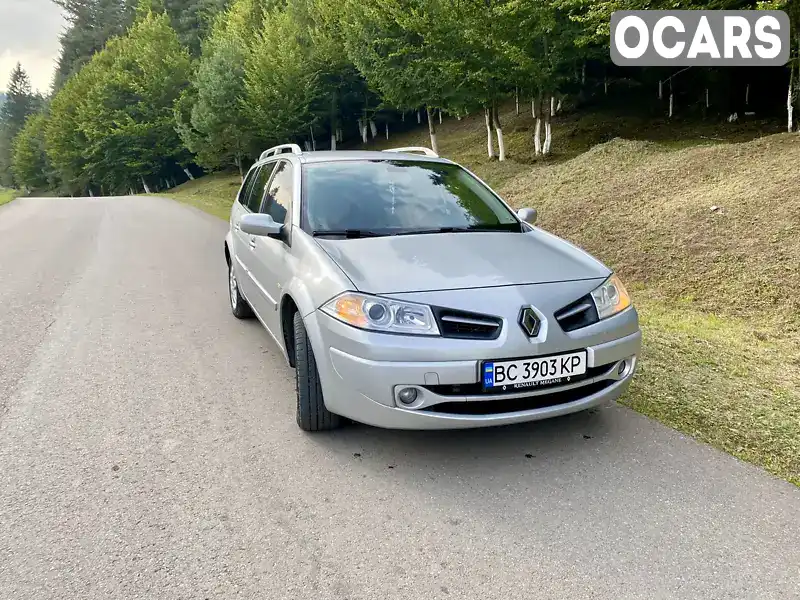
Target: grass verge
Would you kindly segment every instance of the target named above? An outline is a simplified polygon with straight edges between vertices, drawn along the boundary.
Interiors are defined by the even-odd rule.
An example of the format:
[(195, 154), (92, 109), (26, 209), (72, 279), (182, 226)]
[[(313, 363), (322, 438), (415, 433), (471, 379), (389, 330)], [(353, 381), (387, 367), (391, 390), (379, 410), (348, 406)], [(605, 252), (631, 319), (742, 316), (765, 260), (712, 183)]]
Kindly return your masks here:
[(8, 203), (17, 198), (19, 194), (16, 190), (4, 188), (0, 188), (0, 206)]
[(232, 203), (241, 185), (241, 180), (238, 175), (222, 174), (216, 173), (188, 182), (171, 190), (154, 195), (167, 197), (195, 207), (224, 220), (229, 220)]
[[(556, 157), (544, 160), (531, 156), (531, 118), (506, 111), (503, 116), (510, 159), (502, 163), (486, 158), (483, 118), (447, 119), (439, 131), (441, 153), (469, 167), (499, 191), (514, 207), (533, 206), (540, 210), (541, 226), (578, 244), (610, 265), (628, 284), (640, 313), (645, 343), (639, 372), (622, 403), (800, 486), (800, 174), (800, 137), (791, 134), (769, 135), (768, 126), (671, 123), (598, 116), (559, 118), (554, 126)], [(239, 181), (238, 175), (213, 175), (187, 184), (165, 194), (227, 220)], [(371, 141), (371, 148), (428, 144), (426, 131), (420, 129), (390, 139)]]

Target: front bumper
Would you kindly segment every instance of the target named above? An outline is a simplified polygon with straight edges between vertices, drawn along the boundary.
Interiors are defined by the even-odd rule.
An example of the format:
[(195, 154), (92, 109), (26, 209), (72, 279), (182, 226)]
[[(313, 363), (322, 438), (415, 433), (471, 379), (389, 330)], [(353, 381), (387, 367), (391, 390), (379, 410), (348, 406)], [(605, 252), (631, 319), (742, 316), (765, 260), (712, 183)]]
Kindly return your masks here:
[[(450, 346), (446, 352), (437, 352), (437, 340), (364, 333), (342, 324), (319, 312), (306, 316), (306, 324), (316, 356), (326, 407), (332, 412), (359, 422), (386, 428), (407, 429), (457, 429), (509, 424), (543, 419), (580, 411), (614, 401), (627, 390), (635, 370), (641, 347), (641, 332), (629, 322), (638, 320), (631, 308), (631, 314), (619, 316), (621, 337), (592, 345), (579, 345), (587, 350), (587, 364), (591, 376), (576, 383), (541, 389), (491, 395), (474, 390), (480, 381), (480, 361), (495, 358), (498, 350), (481, 348), (472, 341), (472, 359), (449, 359), (463, 356), (463, 348)], [(418, 398), (410, 407), (397, 400), (397, 392), (404, 387), (417, 388)], [(390, 355), (408, 357), (413, 360), (388, 360), (387, 344), (376, 343), (388, 339), (388, 344), (406, 345)], [(550, 354), (545, 351), (530, 353), (534, 355)], [(429, 360), (439, 356), (446, 360)]]

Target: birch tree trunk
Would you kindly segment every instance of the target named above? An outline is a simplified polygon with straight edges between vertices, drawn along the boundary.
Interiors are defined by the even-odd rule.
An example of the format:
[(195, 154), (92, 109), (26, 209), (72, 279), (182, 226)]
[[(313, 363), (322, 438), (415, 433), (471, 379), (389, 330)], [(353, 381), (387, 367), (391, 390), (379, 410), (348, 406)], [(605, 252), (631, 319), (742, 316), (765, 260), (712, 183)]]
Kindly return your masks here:
[(542, 97), (540, 93), (533, 104), (537, 107), (534, 110), (535, 124), (534, 145), (535, 151), (535, 155), (538, 156), (542, 154), (541, 134), (542, 132), (542, 121), (541, 117), (542, 113)]
[(387, 141), (389, 138), (389, 126), (387, 121), (385, 124), (385, 137)]
[(518, 88), (515, 88), (515, 97), (516, 115), (520, 115), (519, 100), (519, 93)]
[(440, 110), (439, 108), (438, 113), (439, 124), (442, 124), (443, 120), (441, 108)]
[(338, 113), (337, 96), (335, 90), (331, 97), (330, 118), (331, 130), (331, 151), (336, 151), (336, 147), (339, 133), (337, 119)]
[(790, 69), (790, 79), (788, 88), (787, 99), (787, 131), (792, 133), (793, 127), (793, 90), (794, 82), (795, 66), (793, 62)]
[(490, 109), (487, 107), (485, 110), (485, 117), (487, 132), (487, 143), (488, 157), (491, 159), (495, 157), (494, 150), (494, 145), (492, 127), (491, 119), (490, 114)]
[(421, 124), (421, 113), (418, 109), (417, 114), (418, 125), (419, 124)]
[(672, 81), (670, 77), (669, 84), (670, 89), (669, 98), (669, 111), (668, 118), (672, 118), (673, 114), (674, 100)]
[(582, 66), (581, 81), (581, 85), (585, 87), (586, 79), (586, 63), (584, 62)]
[(372, 120), (370, 118), (369, 123), (370, 129), (372, 136), (372, 138), (376, 138), (377, 136), (378, 131), (376, 123)]
[(150, 189), (147, 184), (143, 176), (141, 176), (141, 181), (143, 185), (145, 192), (145, 193), (149, 194), (151, 193)]
[(427, 105), (426, 109), (428, 121), (431, 146), (431, 148), (435, 154), (439, 154), (438, 146), (438, 142), (436, 132), (436, 128), (431, 107)]
[(663, 81), (659, 79), (658, 86), (658, 98), (659, 100), (663, 100)]
[[(552, 138), (552, 134), (551, 123), (552, 113), (545, 113), (545, 138), (542, 150), (542, 155), (549, 155), (551, 150)], [(551, 97), (551, 107), (552, 105), (552, 95)]]
[(183, 168), (184, 173), (185, 173), (189, 180), (193, 181), (195, 179), (191, 172), (190, 172), (188, 168)]
[(745, 99), (745, 104), (746, 106), (749, 105), (749, 96), (750, 86), (749, 82), (746, 86)]
[(536, 108), (535, 103), (536, 105), (536, 101), (533, 97), (531, 100), (531, 108), (532, 118), (536, 119)]
[(506, 157), (504, 139), (497, 103), (495, 101), (492, 108), (492, 117), (493, 123), (497, 136), (499, 153), (498, 157), (500, 161), (504, 161)]
[(310, 126), (311, 142), (311, 147), (313, 151), (316, 151), (316, 143), (314, 134), (313, 129), (313, 125), (311, 128)]
[(709, 90), (707, 87), (705, 90), (705, 100), (706, 108), (707, 110), (710, 106), (709, 95)]
[(242, 158), (240, 153), (237, 153), (235, 159), (236, 164), (238, 168), (240, 176), (241, 179), (244, 180), (244, 175), (242, 162)]
[(550, 100), (550, 108), (549, 108), (551, 116), (555, 114), (555, 97), (551, 95)]

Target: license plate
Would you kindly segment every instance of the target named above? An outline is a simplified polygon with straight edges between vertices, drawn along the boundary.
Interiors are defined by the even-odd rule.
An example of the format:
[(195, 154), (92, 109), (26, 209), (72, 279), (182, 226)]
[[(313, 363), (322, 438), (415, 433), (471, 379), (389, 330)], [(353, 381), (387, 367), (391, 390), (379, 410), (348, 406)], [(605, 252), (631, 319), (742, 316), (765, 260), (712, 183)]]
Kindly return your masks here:
[(575, 377), (584, 375), (587, 369), (586, 350), (578, 352), (551, 356), (530, 358), (507, 361), (485, 361), (482, 366), (483, 385), (484, 389), (515, 389), (534, 388), (547, 385), (561, 384), (567, 384)]

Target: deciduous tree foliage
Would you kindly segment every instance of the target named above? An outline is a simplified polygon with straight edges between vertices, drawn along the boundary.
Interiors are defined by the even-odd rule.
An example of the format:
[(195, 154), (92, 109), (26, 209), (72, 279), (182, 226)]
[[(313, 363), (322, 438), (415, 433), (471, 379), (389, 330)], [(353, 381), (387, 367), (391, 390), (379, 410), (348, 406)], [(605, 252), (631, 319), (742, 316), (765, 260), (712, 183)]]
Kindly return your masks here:
[(14, 140), (13, 149), (12, 167), (16, 182), (19, 187), (26, 188), (30, 190), (40, 190), (47, 189), (51, 184), (51, 171), (47, 157), (45, 135), (48, 117), (43, 113), (38, 113), (29, 117), (24, 127)]
[[(361, 0), (55, 0), (64, 7), (72, 24), (62, 41), (63, 50), (49, 120), (36, 126), (44, 131), (48, 158), (61, 186), (70, 192), (123, 190), (146, 182), (158, 186), (182, 173), (181, 167), (193, 161), (207, 169), (245, 168), (267, 145), (292, 141), (334, 149), (343, 138), (376, 136), (376, 121), (385, 127), (409, 111), (427, 115), (432, 147), (437, 148), (436, 124), (444, 115), (485, 114), (488, 155), (505, 160), (506, 150), (498, 106), (512, 96), (529, 101), (536, 120), (532, 134), (537, 154), (548, 154), (553, 147), (552, 116), (567, 95), (575, 106), (588, 99), (606, 98), (613, 66), (608, 59), (608, 21), (613, 10), (645, 8), (775, 8), (789, 12), (794, 26), (791, 68), (784, 71), (788, 85), (780, 81), (782, 98), (772, 97), (771, 106), (785, 108), (791, 130), (800, 82), (799, 3), (794, 0), (742, 1), (736, 0), (600, 0), (383, 0), (374, 3)], [(625, 71), (617, 80), (640, 88), (653, 86), (653, 109), (667, 116), (661, 88), (676, 83), (674, 70), (662, 67)], [(705, 98), (709, 87), (732, 89), (740, 84), (724, 70), (695, 68), (676, 81), (699, 88)], [(721, 100), (715, 108), (719, 119), (726, 107)], [(19, 147), (33, 148), (31, 134)], [(709, 115), (707, 100), (702, 115)]]
[(157, 182), (181, 170), (178, 166), (189, 161), (190, 157), (175, 130), (173, 107), (176, 100), (188, 85), (191, 74), (191, 63), (187, 51), (181, 45), (166, 15), (157, 15), (149, 12), (132, 26), (127, 36), (111, 41), (103, 51), (95, 55), (88, 65), (66, 83), (64, 88), (53, 100), (51, 124), (47, 134), (49, 156), (67, 186), (87, 187), (93, 185), (109, 190), (126, 190), (148, 180)]
[(252, 0), (235, 4), (215, 25), (210, 36), (206, 41), (190, 88), (185, 90), (175, 108), (177, 130), (188, 150), (195, 154), (197, 162), (208, 169), (221, 169), (235, 164), (242, 173), (243, 163), (247, 157), (256, 151), (253, 142), (257, 129), (248, 118), (244, 109), (245, 81), (245, 61), (248, 54), (249, 42), (254, 39), (260, 19), (260, 7)]

